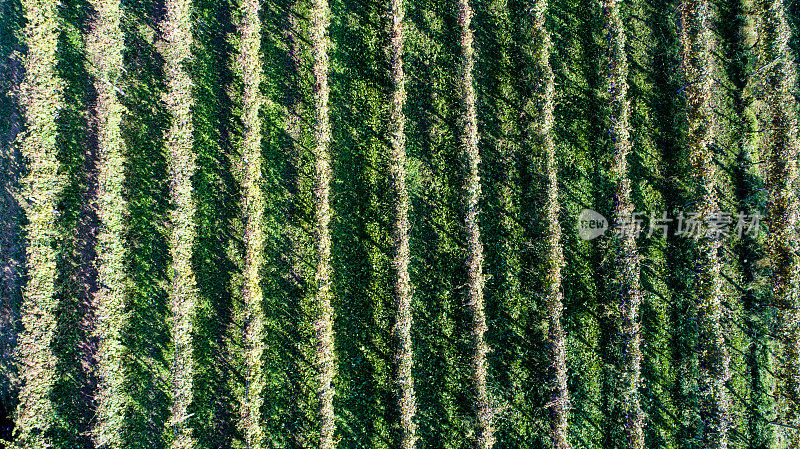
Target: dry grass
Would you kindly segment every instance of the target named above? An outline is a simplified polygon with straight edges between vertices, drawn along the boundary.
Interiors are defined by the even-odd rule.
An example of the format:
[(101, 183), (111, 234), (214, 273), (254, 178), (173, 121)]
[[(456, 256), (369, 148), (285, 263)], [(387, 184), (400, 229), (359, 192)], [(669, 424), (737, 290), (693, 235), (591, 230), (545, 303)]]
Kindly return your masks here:
[(122, 64), (122, 34), (120, 28), (121, 12), (119, 2), (111, 0), (94, 0), (93, 7), (99, 12), (89, 38), (90, 58), (95, 68), (96, 88), (98, 92), (97, 110), (100, 160), (99, 172), (98, 213), (101, 225), (97, 251), (99, 258), (98, 278), (100, 289), (97, 294), (99, 326), (98, 331), (102, 343), (99, 349), (99, 373), (100, 377), (99, 416), (96, 431), (97, 445), (112, 448), (122, 448), (121, 436), (124, 424), (121, 416), (128, 405), (121, 391), (124, 383), (123, 363), (124, 351), (121, 332), (123, 328), (125, 271), (124, 264), (126, 253), (123, 237), (126, 207), (123, 195), (124, 166), (123, 145), (120, 129), (123, 109), (117, 98), (116, 87), (119, 83)]
[(243, 406), (245, 440), (248, 448), (257, 449), (261, 448), (266, 436), (263, 426), (264, 418), (261, 412), (263, 398), (260, 394), (266, 384), (261, 361), (265, 350), (263, 340), (264, 328), (263, 293), (261, 287), (260, 270), (264, 263), (264, 234), (263, 230), (264, 208), (264, 195), (261, 176), (263, 160), (261, 152), (262, 138), (262, 121), (259, 115), (265, 102), (259, 87), (264, 77), (261, 67), (261, 22), (259, 18), (259, 2), (255, 0), (245, 0), (241, 30), (241, 50), (240, 59), (244, 88), (244, 133), (243, 146), (244, 181), (245, 235), (244, 299), (246, 310), (246, 377), (246, 397)]
[(29, 47), (23, 95), (27, 132), (22, 144), (22, 155), (30, 161), (23, 195), (27, 203), (26, 210), (28, 221), (27, 232), (28, 236), (27, 259), (30, 268), (22, 306), (24, 330), (17, 350), (22, 370), (21, 375), (22, 386), (19, 396), (19, 411), (16, 419), (17, 435), (14, 443), (16, 447), (47, 447), (49, 443), (45, 432), (35, 430), (42, 421), (48, 422), (54, 411), (50, 395), (54, 382), (56, 358), (51, 348), (56, 324), (54, 314), (56, 303), (54, 296), (54, 284), (56, 276), (56, 256), (53, 246), (55, 236), (56, 201), (65, 183), (58, 174), (59, 164), (56, 158), (56, 115), (62, 104), (62, 93), (65, 82), (56, 75), (56, 52), (58, 31), (57, 0), (31, 0), (22, 2), (29, 20), (25, 32)]
[(194, 437), (186, 421), (189, 417), (188, 407), (192, 400), (193, 383), (192, 322), (197, 299), (197, 287), (191, 263), (196, 237), (195, 211), (196, 205), (192, 190), (191, 178), (195, 171), (195, 156), (192, 150), (193, 142), (191, 79), (185, 68), (191, 57), (192, 38), (190, 19), (191, 0), (168, 0), (167, 5), (167, 20), (163, 30), (166, 36), (166, 69), (169, 85), (165, 100), (172, 118), (172, 124), (166, 138), (171, 182), (172, 200), (175, 206), (172, 216), (172, 233), (170, 241), (172, 266), (170, 271), (171, 277), (170, 299), (173, 321), (172, 331), (174, 348), (171, 380), (173, 400), (171, 423), (175, 435), (171, 446), (175, 449), (187, 449), (195, 447)]

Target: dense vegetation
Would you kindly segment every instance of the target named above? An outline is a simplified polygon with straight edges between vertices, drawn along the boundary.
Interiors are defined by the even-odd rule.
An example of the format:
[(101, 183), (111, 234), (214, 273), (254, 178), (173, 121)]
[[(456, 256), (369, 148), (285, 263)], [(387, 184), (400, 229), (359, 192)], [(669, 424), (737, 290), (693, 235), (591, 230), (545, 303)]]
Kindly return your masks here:
[[(20, 449), (497, 448), (763, 449), (800, 448), (800, 252), (798, 180), (797, 56), (800, 51), (800, 2), (785, 0), (127, 0), (0, 0), (0, 431), (0, 447)], [(603, 216), (614, 229), (588, 240), (579, 219), (587, 209)], [(720, 219), (728, 232), (711, 232)], [(689, 236), (699, 219), (703, 233)]]

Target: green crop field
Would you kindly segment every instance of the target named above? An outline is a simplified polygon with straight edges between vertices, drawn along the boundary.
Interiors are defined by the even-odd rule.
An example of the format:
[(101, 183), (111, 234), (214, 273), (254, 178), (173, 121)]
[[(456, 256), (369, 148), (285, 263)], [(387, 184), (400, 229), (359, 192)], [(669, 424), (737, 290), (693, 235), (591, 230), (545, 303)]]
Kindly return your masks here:
[(62, 0), (0, 0), (0, 449), (800, 449), (800, 233), (799, 128), (800, 0)]

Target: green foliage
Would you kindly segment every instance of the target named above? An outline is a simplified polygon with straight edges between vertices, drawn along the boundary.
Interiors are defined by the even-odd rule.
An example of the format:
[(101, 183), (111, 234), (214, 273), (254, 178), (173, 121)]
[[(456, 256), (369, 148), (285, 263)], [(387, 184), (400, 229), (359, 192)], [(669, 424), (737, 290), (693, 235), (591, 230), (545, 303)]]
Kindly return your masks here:
[(123, 43), (122, 55), (123, 61), (118, 96), (123, 108), (121, 127), (124, 165), (123, 198), (127, 208), (125, 215), (123, 237), (127, 251), (124, 266), (126, 280), (123, 296), (123, 310), (118, 322), (123, 356), (121, 387), (112, 399), (119, 402), (120, 434), (117, 438), (122, 448), (167, 448), (165, 426), (168, 418), (170, 394), (166, 382), (168, 370), (167, 353), (169, 345), (167, 274), (169, 263), (167, 220), (170, 208), (165, 147), (161, 139), (169, 123), (169, 117), (160, 97), (166, 89), (163, 58), (157, 52), (152, 31), (159, 18), (151, 15), (155, 4), (149, 0), (123, 2), (121, 24)]
[(233, 147), (233, 133), (237, 131), (228, 89), (232, 81), (231, 68), (232, 52), (228, 37), (235, 31), (231, 23), (231, 5), (226, 2), (210, 1), (195, 1), (192, 6), (193, 40), (192, 59), (188, 69), (193, 83), (192, 96), (195, 100), (191, 113), (196, 171), (192, 179), (192, 190), (197, 209), (194, 216), (197, 235), (192, 252), (192, 266), (198, 289), (198, 298), (192, 324), (194, 337), (192, 342), (195, 361), (192, 401), (188, 410), (191, 416), (188, 424), (196, 435), (198, 448), (230, 447), (233, 441), (243, 438), (237, 432), (232, 387), (240, 382), (242, 374), (231, 363), (232, 339), (236, 330), (231, 326), (233, 307), (239, 296), (233, 289), (233, 273), (237, 268), (232, 257), (239, 249), (235, 241), (237, 207), (240, 203), (238, 187), (232, 175), (234, 162), (239, 155)]
[(337, 386), (340, 392), (337, 407), (350, 411), (341, 424), (342, 444), (388, 449), (397, 438), (399, 422), (391, 376), (393, 353), (391, 328), (393, 320), (391, 257), (392, 253), (392, 207), (391, 188), (388, 184), (388, 103), (391, 93), (389, 70), (384, 52), (388, 39), (384, 31), (387, 3), (380, 1), (343, 1), (332, 3), (332, 41), (339, 43), (331, 56), (336, 63), (332, 76), (332, 98), (341, 98), (335, 104), (332, 115), (334, 168), (334, 209), (338, 211), (332, 228), (335, 248), (334, 265), (339, 301), (336, 308), (346, 311), (337, 318), (336, 333), (350, 337), (342, 339), (338, 347), (340, 380)]
[[(4, 418), (14, 409), (14, 447), (21, 448), (306, 448), (318, 447), (320, 438), (318, 256), (319, 228), (315, 206), (317, 112), (315, 98), (312, 0), (190, 0), (184, 17), (167, 17), (164, 0), (91, 1), (120, 13), (117, 67), (104, 66), (101, 15), (84, 0), (2, 0), (0, 9), (0, 438), (12, 438)], [(682, 74), (680, 0), (631, 0), (617, 4), (627, 43), (622, 49), (609, 44), (599, 3), (549, 0), (543, 27), (535, 27), (537, 1), (472, 1), (481, 187), (478, 221), (485, 254), (488, 384), (497, 448), (552, 448), (554, 372), (552, 291), (562, 287), (568, 394), (568, 444), (575, 448), (631, 448), (624, 430), (626, 399), (638, 395), (644, 416), (644, 448), (692, 449), (709, 445), (714, 395), (730, 397), (728, 448), (777, 449), (791, 436), (791, 370), (799, 366), (786, 349), (797, 335), (788, 264), (798, 259), (789, 219), (766, 224), (769, 237), (727, 238), (720, 247), (672, 235), (637, 239), (640, 270), (641, 379), (635, 392), (619, 375), (632, 370), (620, 348), (621, 248), (606, 237), (584, 242), (574, 228), (577, 215), (588, 207), (612, 218), (625, 180), (635, 212), (693, 211), (706, 199), (727, 213), (773, 210), (775, 218), (797, 206), (791, 161), (796, 144), (794, 63), (783, 50), (798, 53), (798, 2), (711, 1), (709, 117), (701, 117), (691, 101), (697, 90)], [(393, 248), (397, 188), (390, 179), (392, 84), (388, 0), (337, 0), (330, 2), (331, 237), (335, 351), (334, 409), (337, 447), (396, 448), (402, 433), (397, 401)], [(477, 435), (466, 217), (462, 60), (456, 0), (407, 0), (405, 26), (406, 128), (413, 325), (412, 338), (418, 448), (473, 448)], [(618, 108), (609, 107), (609, 66), (623, 50), (627, 63), (628, 135), (627, 173), (615, 169)], [(554, 77), (552, 148), (541, 131), (546, 111), (547, 58)], [(712, 395), (706, 381), (723, 378), (709, 368), (722, 348), (729, 353), (731, 377)], [(559, 225), (564, 263), (558, 280), (550, 237)], [(717, 173), (709, 180), (689, 158), (693, 154)], [(718, 300), (720, 320), (701, 307), (708, 298)], [(548, 213), (557, 186), (558, 224)], [(708, 146), (696, 146), (705, 130), (714, 135)], [(719, 271), (709, 271), (702, 261), (718, 261)], [(697, 282), (703, 275), (716, 276), (717, 284)]]

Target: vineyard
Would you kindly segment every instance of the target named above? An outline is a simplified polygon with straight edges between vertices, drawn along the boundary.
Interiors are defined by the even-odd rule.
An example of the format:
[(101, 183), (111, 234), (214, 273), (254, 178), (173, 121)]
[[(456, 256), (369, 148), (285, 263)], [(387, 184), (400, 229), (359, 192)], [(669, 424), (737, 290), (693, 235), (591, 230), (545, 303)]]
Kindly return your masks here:
[(0, 1), (0, 449), (501, 449), (800, 449), (800, 202), (798, 123), (800, 40), (800, 2), (791, 0), (37, 0)]

